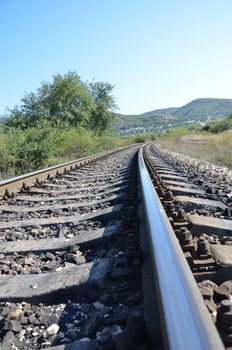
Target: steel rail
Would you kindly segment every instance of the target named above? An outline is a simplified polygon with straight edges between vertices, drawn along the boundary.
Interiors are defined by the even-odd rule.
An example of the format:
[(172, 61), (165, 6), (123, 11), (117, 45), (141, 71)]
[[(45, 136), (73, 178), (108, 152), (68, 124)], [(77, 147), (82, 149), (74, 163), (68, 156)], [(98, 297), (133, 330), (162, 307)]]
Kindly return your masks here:
[(163, 336), (165, 339), (165, 348), (173, 350), (218, 350), (225, 349), (220, 337), (206, 307), (196, 282), (188, 265), (174, 232), (171, 226), (148, 173), (143, 157), (143, 152), (144, 148), (142, 147), (139, 152), (139, 172), (142, 192), (150, 245), (150, 251), (152, 259), (153, 271), (157, 293), (159, 297), (160, 316), (162, 320)]
[(54, 176), (58, 173), (59, 174), (72, 169), (81, 165), (86, 164), (91, 161), (93, 161), (108, 155), (113, 154), (122, 150), (135, 146), (136, 145), (131, 145), (119, 148), (92, 155), (75, 160), (43, 169), (11, 178), (9, 179), (0, 181), (0, 200), (4, 195), (6, 190), (10, 190), (12, 192), (18, 192), (25, 182), (27, 186), (33, 186), (37, 180), (41, 181), (42, 180), (46, 180), (48, 175)]

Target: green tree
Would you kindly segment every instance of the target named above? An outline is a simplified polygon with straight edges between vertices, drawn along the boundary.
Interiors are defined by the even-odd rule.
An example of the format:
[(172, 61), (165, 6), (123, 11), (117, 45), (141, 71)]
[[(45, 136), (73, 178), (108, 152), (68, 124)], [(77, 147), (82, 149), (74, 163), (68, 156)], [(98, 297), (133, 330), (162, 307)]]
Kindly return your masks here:
[(63, 76), (59, 74), (55, 75), (52, 83), (43, 83), (40, 89), (38, 90), (39, 94), (39, 98), (47, 113), (47, 116), (51, 121), (54, 126), (66, 125), (75, 126), (82, 125), (86, 125), (91, 114), (92, 106), (92, 100), (91, 96), (86, 88), (85, 84), (81, 81), (80, 77), (74, 72), (69, 72)]
[(89, 86), (89, 90), (93, 99), (94, 103), (91, 115), (89, 122), (89, 127), (97, 133), (101, 133), (111, 126), (113, 121), (115, 117), (115, 113), (113, 111), (117, 110), (117, 105), (116, 105), (114, 96), (111, 95), (114, 86), (106, 82), (91, 82)]
[(79, 75), (75, 72), (69, 72), (64, 75), (57, 74), (53, 76), (52, 82), (43, 82), (35, 93), (31, 92), (26, 94), (21, 100), (21, 105), (13, 108), (10, 112), (10, 118), (6, 121), (6, 125), (24, 129), (41, 126), (45, 120), (49, 122), (52, 127), (62, 127), (69, 126), (76, 127), (81, 126), (89, 128), (93, 130), (97, 133), (101, 133), (111, 124), (114, 117), (113, 111), (116, 107), (114, 99), (111, 94), (113, 87), (111, 84), (103, 82), (96, 82), (86, 83), (82, 82)]
[(74, 126), (87, 124), (87, 122), (91, 115), (92, 105), (92, 98), (85, 85), (80, 78), (75, 72), (69, 72), (63, 76), (59, 74), (53, 76), (53, 82), (43, 82), (36, 92), (26, 93), (24, 97), (21, 100), (21, 105), (13, 107), (10, 111), (10, 118), (6, 121), (6, 125), (24, 129), (32, 127), (36, 127), (41, 124), (44, 120), (48, 120), (51, 126), (60, 126), (69, 125)]

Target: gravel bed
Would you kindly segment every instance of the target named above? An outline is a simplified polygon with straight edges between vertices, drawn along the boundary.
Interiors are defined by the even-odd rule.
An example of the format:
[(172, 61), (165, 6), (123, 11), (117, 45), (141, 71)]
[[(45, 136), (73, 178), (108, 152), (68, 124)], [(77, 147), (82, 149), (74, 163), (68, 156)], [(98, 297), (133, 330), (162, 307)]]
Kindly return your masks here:
[(77, 245), (72, 246), (68, 249), (58, 250), (54, 252), (35, 253), (29, 252), (24, 254), (22, 253), (18, 253), (6, 254), (0, 253), (0, 275), (7, 275), (38, 274), (59, 271), (64, 268), (83, 264), (101, 259), (108, 258), (111, 256), (123, 256), (123, 252), (118, 248), (112, 248), (110, 249), (101, 244), (98, 244), (97, 248), (93, 249), (81, 248)]
[[(109, 202), (103, 202), (105, 203), (100, 203), (95, 205), (79, 207), (68, 208), (62, 209), (52, 209), (43, 211), (35, 212), (31, 211), (30, 213), (23, 212), (15, 213), (5, 213), (5, 212), (0, 214), (0, 220), (3, 222), (8, 222), (18, 220), (23, 220), (27, 219), (29, 220), (35, 218), (49, 218), (54, 217), (71, 216), (75, 214), (79, 214), (81, 215), (97, 211), (98, 210), (107, 208), (113, 205)], [(76, 204), (79, 201), (75, 201)], [(64, 204), (68, 204), (71, 202), (67, 203), (67, 202)], [(51, 203), (52, 206), (55, 203)]]
[(34, 305), (25, 302), (19, 303), (0, 303), (0, 316), (1, 328), (0, 335), (2, 343), (5, 348), (22, 350), (37, 349), (41, 349), (56, 345), (69, 343), (84, 338), (93, 339), (98, 337), (103, 332), (109, 331), (113, 334), (121, 333), (125, 326), (129, 314), (134, 308), (142, 306), (142, 295), (141, 291), (134, 292), (114, 293), (106, 293), (99, 296), (98, 300), (91, 302), (87, 301), (83, 302), (72, 302), (69, 300), (67, 304), (47, 305), (42, 304)]
[[(188, 212), (192, 215), (196, 215), (209, 216), (217, 218), (230, 220), (232, 219), (230, 215), (228, 215), (228, 210), (226, 209), (224, 210), (218, 207), (216, 208), (211, 207), (209, 208), (205, 207), (204, 209), (195, 209)], [(177, 207), (178, 209), (178, 206)]]
[(52, 189), (50, 186), (50, 191), (44, 186), (42, 185), (38, 187), (37, 188), (42, 191), (36, 191), (36, 189), (32, 188), (31, 192), (29, 191), (21, 191), (20, 194), (26, 196), (24, 197), (29, 197), (33, 195), (35, 198), (36, 196), (43, 197), (50, 196), (51, 198), (59, 196), (61, 194), (65, 195), (65, 191), (67, 191), (69, 195), (74, 195), (93, 193), (98, 193), (99, 189), (108, 185), (112, 185), (120, 181), (125, 181), (124, 177), (117, 177), (119, 178), (110, 179), (110, 178), (103, 181), (91, 181), (91, 183), (87, 183), (83, 180), (76, 182), (73, 181), (72, 185), (66, 186), (66, 189), (62, 188), (62, 192), (58, 186), (56, 188), (52, 187)]
[(102, 223), (98, 220), (94, 221), (84, 221), (79, 224), (75, 225), (71, 223), (67, 224), (60, 224), (52, 225), (48, 227), (43, 227), (39, 225), (34, 225), (30, 227), (24, 227), (22, 228), (18, 227), (17, 229), (11, 228), (13, 229), (0, 230), (0, 240), (3, 241), (29, 240), (34, 239), (57, 238), (64, 237), (68, 239), (78, 235), (80, 232), (94, 230), (103, 227)]
[[(210, 312), (211, 316), (217, 327), (219, 327), (219, 332), (226, 333), (230, 336), (229, 327), (230, 323), (225, 323), (221, 329), (220, 319), (218, 316), (223, 313), (223, 306), (224, 302), (227, 306), (232, 304), (232, 280), (225, 281), (219, 285), (209, 280), (205, 280), (198, 283), (199, 288), (202, 295), (204, 299), (209, 312)], [(224, 332), (222, 331), (224, 327)]]
[(0, 254), (0, 275), (10, 275), (33, 274), (38, 274), (50, 272), (59, 271), (64, 267), (68, 267), (72, 265), (80, 265), (85, 263), (91, 261), (90, 257), (87, 262), (84, 253), (84, 256), (77, 245), (77, 247), (73, 246), (69, 251), (64, 250), (51, 253), (51, 252), (36, 254), (32, 253), (28, 253), (24, 255), (16, 253), (12, 254)]
[(228, 205), (232, 205), (232, 171), (227, 168), (214, 165), (205, 161), (199, 160), (185, 156), (181, 154), (157, 148), (152, 147), (151, 152), (155, 155), (162, 158), (165, 162), (173, 167), (176, 171), (180, 172), (180, 176), (185, 176), (200, 188), (205, 190), (207, 194), (207, 198), (215, 200), (220, 200)]
[(204, 161), (200, 161), (180, 154), (165, 150), (153, 146), (149, 149), (152, 155), (161, 159), (168, 165), (172, 167), (174, 171), (179, 172), (180, 176), (186, 177), (189, 183), (196, 185), (198, 189), (204, 190), (205, 194), (200, 197), (196, 195), (191, 197), (196, 197), (222, 202), (228, 207), (225, 209), (218, 207), (206, 207), (203, 209), (195, 209), (189, 212), (191, 214), (195, 214), (223, 219), (232, 220), (232, 171), (227, 168), (213, 165)]
[[(28, 350), (35, 349), (42, 349), (61, 344), (67, 344), (82, 339), (97, 339), (102, 332), (108, 331), (112, 334), (121, 333), (125, 327), (128, 316), (134, 308), (142, 308), (143, 304), (140, 280), (135, 279), (129, 281), (127, 276), (124, 280), (108, 281), (99, 295), (95, 292), (95, 300), (89, 300), (84, 297), (79, 300), (67, 300), (66, 295), (61, 295), (59, 301), (65, 302), (55, 304), (56, 300), (52, 300), (53, 305), (40, 304), (36, 305), (24, 302), (18, 303), (0, 302), (0, 343), (3, 349)], [(127, 177), (121, 174), (131, 163), (131, 156), (135, 151), (130, 149), (110, 157), (99, 160), (95, 163), (84, 166), (76, 170), (76, 180), (58, 177), (46, 182), (55, 185), (55, 187), (50, 186), (52, 196), (50, 201), (30, 202), (29, 197), (35, 194), (22, 192), (21, 196), (28, 196), (28, 200), (17, 201), (17, 197), (3, 201), (3, 205), (15, 206), (20, 205), (31, 208), (30, 213), (1, 213), (0, 217), (3, 222), (9, 222), (19, 220), (57, 217), (58, 223), (60, 217), (95, 212), (109, 207), (113, 204), (107, 198), (112, 196), (114, 192), (108, 194), (97, 188), (122, 180)], [(58, 271), (66, 267), (79, 265), (113, 256), (122, 257), (124, 253), (122, 240), (114, 241), (109, 248), (107, 241), (103, 242), (99, 239), (97, 243), (91, 244), (86, 243), (82, 248), (76, 245), (66, 249), (62, 249), (51, 252), (37, 253), (28, 252), (20, 253), (0, 254), (0, 275), (40, 274)], [(88, 220), (75, 224), (54, 224), (46, 227), (39, 225), (32, 225), (28, 227), (19, 227), (0, 230), (0, 241), (35, 240), (50, 238), (62, 238), (69, 239), (80, 234), (85, 234), (88, 238), (88, 232), (109, 226), (118, 227), (118, 231), (137, 233), (137, 214), (136, 199), (132, 199), (132, 188), (128, 192), (129, 203), (125, 200), (125, 205), (120, 213), (120, 217), (113, 215), (99, 216), (97, 220)], [(80, 208), (54, 209), (39, 212), (33, 211), (33, 207), (38, 207), (85, 202), (91, 202), (106, 198), (107, 202), (94, 205), (86, 205)], [(74, 189), (67, 194), (78, 197), (73, 199), (56, 200), (59, 195), (66, 196), (65, 189)], [(37, 189), (49, 191), (49, 187), (45, 184), (37, 185)], [(38, 193), (38, 197), (48, 197), (48, 194)], [(63, 190), (58, 193), (60, 184)], [(105, 177), (97, 176), (103, 173)], [(77, 198), (81, 195), (86, 198)]]

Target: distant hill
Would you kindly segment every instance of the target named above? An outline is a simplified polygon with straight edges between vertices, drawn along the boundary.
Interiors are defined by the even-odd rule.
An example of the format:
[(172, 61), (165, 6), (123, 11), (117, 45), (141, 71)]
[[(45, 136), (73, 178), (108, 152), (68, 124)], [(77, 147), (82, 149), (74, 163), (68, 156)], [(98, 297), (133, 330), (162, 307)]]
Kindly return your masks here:
[(139, 115), (144, 116), (148, 116), (146, 117), (158, 115), (160, 116), (165, 115), (172, 114), (180, 108), (177, 107), (171, 107), (169, 108), (159, 109), (141, 114)]
[(212, 117), (221, 118), (227, 116), (227, 115), (232, 113), (232, 99), (227, 99), (205, 98), (200, 98), (195, 100), (194, 100), (183, 106), (179, 108), (172, 113), (172, 115), (184, 116), (188, 116), (200, 118), (203, 117), (203, 118)]
[(114, 127), (118, 131), (122, 130), (126, 130), (138, 128), (144, 128), (147, 130), (160, 130), (167, 127), (179, 125), (192, 122), (203, 122), (207, 120), (222, 118), (232, 113), (232, 99), (206, 98), (201, 98), (194, 100), (181, 107), (173, 107), (161, 109), (158, 109), (137, 115), (128, 115), (118, 114)]

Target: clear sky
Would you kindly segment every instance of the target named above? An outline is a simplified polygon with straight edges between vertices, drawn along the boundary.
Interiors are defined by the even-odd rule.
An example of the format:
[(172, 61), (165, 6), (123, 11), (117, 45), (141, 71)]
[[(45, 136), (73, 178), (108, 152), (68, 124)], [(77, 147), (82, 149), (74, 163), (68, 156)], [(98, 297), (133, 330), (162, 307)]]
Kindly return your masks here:
[(74, 70), (85, 80), (107, 81), (115, 85), (114, 94), (121, 113), (136, 114), (159, 108), (182, 105), (196, 98), (209, 97), (232, 98), (232, 0), (0, 0), (0, 114), (4, 113), (6, 107), (19, 103), (25, 91), (35, 91), (42, 81), (49, 81), (54, 73), (64, 73)]

